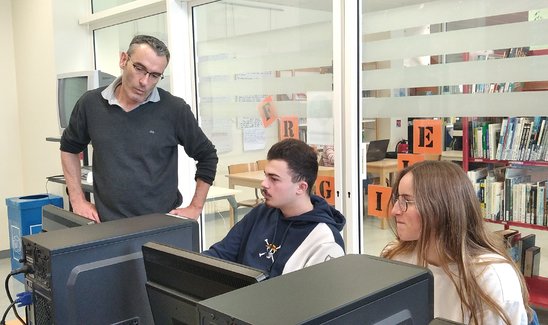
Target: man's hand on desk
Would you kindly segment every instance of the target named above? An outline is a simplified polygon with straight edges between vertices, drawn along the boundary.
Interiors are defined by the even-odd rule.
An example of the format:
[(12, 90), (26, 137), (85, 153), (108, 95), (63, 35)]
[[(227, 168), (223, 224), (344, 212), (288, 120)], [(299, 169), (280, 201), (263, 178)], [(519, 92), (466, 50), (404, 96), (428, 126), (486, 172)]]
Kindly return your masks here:
[(95, 221), (96, 223), (100, 223), (100, 221), (98, 213), (96, 209), (95, 205), (86, 200), (80, 200), (82, 201), (74, 202), (71, 201), (72, 208), (74, 213)]
[(179, 208), (171, 210), (169, 213), (172, 214), (196, 220), (199, 216), (203, 209), (189, 205), (188, 207), (184, 208)]

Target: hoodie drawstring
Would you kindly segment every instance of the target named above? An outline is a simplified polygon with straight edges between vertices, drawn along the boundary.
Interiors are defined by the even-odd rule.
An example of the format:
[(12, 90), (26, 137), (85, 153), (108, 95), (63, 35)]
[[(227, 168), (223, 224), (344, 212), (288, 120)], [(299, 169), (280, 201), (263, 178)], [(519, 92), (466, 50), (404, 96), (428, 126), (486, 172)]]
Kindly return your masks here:
[[(278, 245), (276, 250), (281, 249), (287, 237), (289, 229), (290, 229), (294, 221), (291, 221), (285, 230), (282, 236), (279, 247)], [(278, 224), (277, 222), (275, 229), (273, 239), (272, 237), (272, 242), (274, 242), (277, 232)], [(271, 271), (275, 263), (276, 259), (274, 259), (268, 270), (268, 273), (271, 273)]]

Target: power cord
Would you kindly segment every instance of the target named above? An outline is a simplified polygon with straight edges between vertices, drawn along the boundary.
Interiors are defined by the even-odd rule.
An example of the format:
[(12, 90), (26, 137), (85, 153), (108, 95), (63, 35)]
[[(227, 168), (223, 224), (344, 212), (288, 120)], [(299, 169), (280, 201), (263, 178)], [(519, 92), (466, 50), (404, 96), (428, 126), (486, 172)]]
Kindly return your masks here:
[(12, 309), (16, 317), (22, 324), (26, 324), (25, 322), (18, 313), (15, 305), (19, 303), (18, 307), (26, 306), (32, 303), (32, 293), (28, 292), (25, 292), (17, 294), (18, 299), (14, 301), (11, 295), (9, 288), (9, 279), (13, 276), (22, 273), (33, 273), (33, 270), (31, 266), (25, 263), (21, 268), (11, 271), (8, 275), (5, 280), (5, 290), (8, 298), (10, 302), (10, 306), (6, 310), (0, 323), (0, 325), (5, 325), (5, 319), (10, 309)]

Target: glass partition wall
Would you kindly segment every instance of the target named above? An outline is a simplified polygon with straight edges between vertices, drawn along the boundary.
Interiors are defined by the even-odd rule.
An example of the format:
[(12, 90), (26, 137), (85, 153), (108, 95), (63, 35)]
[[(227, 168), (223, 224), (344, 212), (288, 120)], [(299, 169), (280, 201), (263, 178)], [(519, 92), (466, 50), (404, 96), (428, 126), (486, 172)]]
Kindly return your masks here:
[[(496, 156), (497, 142), (485, 142), (491, 131), (484, 130), (482, 148), (482, 133), (477, 134), (478, 126), (492, 129), (491, 140), (504, 138), (505, 132), (500, 130), (505, 118), (514, 117), (523, 120), (533, 130), (546, 119), (548, 96), (548, 38), (547, 1), (511, 1), (507, 0), (487, 1), (373, 1), (363, 0), (362, 35), (363, 56), (362, 71), (363, 80), (362, 103), (364, 124), (376, 125), (375, 132), (364, 132), (366, 142), (378, 138), (391, 139), (390, 148), (395, 151), (396, 143), (403, 139), (411, 140), (412, 130), (409, 126), (418, 118), (441, 119), (446, 130), (445, 136), (455, 140), (446, 142), (441, 157), (462, 164), (465, 170), (485, 167), (492, 170), (504, 166), (530, 166), (541, 175), (538, 179), (547, 179), (548, 164), (541, 158), (529, 153), (512, 157)], [(490, 214), (486, 212), (486, 219), (496, 221), (487, 225), (494, 230), (504, 229), (503, 223), (520, 230), (523, 235), (535, 232), (538, 241), (547, 243), (548, 228), (525, 222), (509, 219), (500, 210)], [(365, 214), (364, 248), (366, 253), (377, 255), (392, 235), (388, 229), (378, 229), (378, 220)], [(541, 249), (541, 275), (548, 276), (548, 253)], [(522, 139), (537, 139), (532, 131)]]
[[(293, 133), (322, 149), (325, 144), (335, 143), (338, 163), (335, 167), (337, 189), (344, 191), (342, 208), (337, 200), (337, 207), (345, 213), (351, 233), (364, 240), (357, 245), (353, 238), (347, 250), (352, 253), (364, 252), (375, 256), (393, 238), (389, 230), (380, 228), (380, 220), (367, 214), (367, 196), (350, 195), (349, 184), (357, 179), (365, 185), (380, 178), (365, 162), (355, 158), (356, 154), (365, 157), (365, 147), (371, 140), (390, 139), (388, 151), (394, 151), (401, 140), (410, 140), (410, 124), (417, 118), (441, 118), (453, 141), (446, 141), (446, 148), (455, 149), (450, 158), (461, 161), (464, 168), (508, 165), (508, 160), (482, 158), (473, 153), (470, 132), (471, 123), (498, 122), (509, 116), (545, 120), (548, 90), (547, 22), (545, 18), (548, 1), (472, 1), (364, 0), (358, 1), (299, 1), (295, 3), (279, 0), (243, 1), (178, 1), (157, 2), (153, 16), (145, 3), (136, 2), (112, 8), (88, 22), (95, 34), (96, 67), (116, 75), (119, 52), (124, 51), (131, 36), (137, 32), (151, 33), (166, 41), (174, 53), (164, 87), (191, 103), (201, 124), (218, 148), (220, 160), (215, 186), (229, 189), (228, 166), (242, 162), (253, 162), (265, 158), (268, 148), (284, 134)], [(229, 205), (225, 199), (210, 201), (205, 209), (206, 247), (229, 231), (231, 219)], [(254, 188), (235, 185), (237, 201), (256, 198)], [(276, 115), (276, 121), (266, 126), (263, 122), (265, 108)], [(130, 19), (113, 25), (107, 13), (123, 21), (125, 7), (131, 11)], [(521, 232), (546, 237), (547, 230), (531, 227)], [(522, 162), (522, 164), (546, 169), (542, 162)], [(189, 170), (188, 177), (180, 177), (183, 186), (192, 180), (193, 172)], [(236, 218), (241, 218), (247, 209), (239, 207)], [(365, 229), (360, 229), (362, 202)], [(352, 118), (359, 126), (358, 131), (351, 130)], [(365, 145), (347, 145), (354, 138)], [(541, 273), (547, 276), (545, 261), (541, 266)], [(358, 169), (358, 177), (347, 176)], [(502, 225), (493, 223), (494, 229), (501, 229)], [(195, 76), (195, 83), (186, 82)]]
[[(237, 201), (260, 199), (261, 195), (256, 188), (260, 186), (261, 172), (257, 173), (257, 179), (248, 184), (234, 183), (229, 177), (229, 166), (245, 163), (255, 165), (257, 161), (264, 160), (270, 147), (281, 139), (289, 137), (301, 139), (314, 146), (321, 152), (326, 145), (333, 145), (333, 121), (332, 98), (333, 81), (332, 54), (332, 17), (330, 1), (319, 1), (306, 8), (290, 5), (279, 5), (269, 1), (219, 1), (194, 7), (192, 11), (194, 35), (197, 109), (202, 128), (217, 148), (219, 157), (215, 186), (222, 189), (233, 188)], [(218, 200), (209, 204), (204, 214), (204, 248), (225, 236), (234, 221), (226, 201)], [(251, 208), (238, 206), (234, 214), (236, 220), (244, 216)]]

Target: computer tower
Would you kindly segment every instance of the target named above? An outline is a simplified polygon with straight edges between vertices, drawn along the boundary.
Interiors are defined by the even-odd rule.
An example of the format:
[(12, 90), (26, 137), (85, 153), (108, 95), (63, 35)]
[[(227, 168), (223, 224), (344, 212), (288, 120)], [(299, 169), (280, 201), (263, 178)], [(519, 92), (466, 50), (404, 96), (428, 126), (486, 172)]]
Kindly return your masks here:
[(428, 269), (366, 255), (347, 255), (312, 266), (198, 302), (199, 323), (208, 325), (223, 324), (371, 324), (385, 325), (400, 324), (428, 324), (433, 318), (433, 277)]
[(152, 214), (96, 224), (64, 229), (23, 237), (23, 244), (26, 263), (33, 267), (34, 273), (26, 274), (26, 288), (33, 292), (33, 304), (27, 307), (28, 324), (38, 325), (87, 324), (133, 324), (153, 324), (152, 314), (149, 305), (145, 288), (146, 278), (141, 248), (143, 244), (153, 241), (191, 250), (199, 251), (198, 226), (196, 221), (163, 214)]

